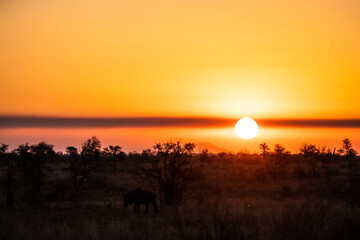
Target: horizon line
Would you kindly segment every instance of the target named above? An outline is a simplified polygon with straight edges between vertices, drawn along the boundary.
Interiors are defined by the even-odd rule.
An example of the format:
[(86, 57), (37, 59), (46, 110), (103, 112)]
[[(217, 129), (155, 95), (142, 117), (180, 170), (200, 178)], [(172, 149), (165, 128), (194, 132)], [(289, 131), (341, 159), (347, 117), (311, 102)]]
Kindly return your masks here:
[[(121, 128), (162, 127), (180, 127), (195, 128), (218, 127), (233, 127), (240, 118), (194, 117), (50, 117), (28, 116), (4, 116), (0, 116), (0, 129), (9, 128), (86, 128), (90, 127), (103, 128), (112, 128), (117, 127)], [(286, 118), (282, 119), (262, 118), (254, 119), (260, 127), (274, 127), (285, 128), (289, 127), (308, 128), (360, 128), (360, 118), (328, 119), (322, 119), (318, 118), (314, 119)]]

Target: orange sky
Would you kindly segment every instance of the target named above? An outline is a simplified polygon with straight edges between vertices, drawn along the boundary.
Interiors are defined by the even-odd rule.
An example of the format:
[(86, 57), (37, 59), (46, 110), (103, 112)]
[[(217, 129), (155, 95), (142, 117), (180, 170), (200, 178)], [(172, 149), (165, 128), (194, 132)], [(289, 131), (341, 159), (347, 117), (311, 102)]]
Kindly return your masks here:
[(278, 0), (230, 1), (197, 0), (167, 1), (71, 0), (0, 1), (0, 115), (23, 115), (91, 117), (156, 116), (182, 116), (280, 118), (360, 118), (359, 88), (360, 84), (360, 2), (356, 0), (282, 1)]

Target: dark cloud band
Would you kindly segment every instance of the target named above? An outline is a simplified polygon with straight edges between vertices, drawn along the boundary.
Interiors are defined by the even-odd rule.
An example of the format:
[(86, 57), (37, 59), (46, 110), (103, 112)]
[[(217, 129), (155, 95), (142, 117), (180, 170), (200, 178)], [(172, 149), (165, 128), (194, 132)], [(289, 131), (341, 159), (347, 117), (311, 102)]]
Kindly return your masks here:
[[(195, 127), (199, 128), (214, 127), (230, 127), (234, 126), (238, 119), (230, 118), (216, 118), (186, 117), (149, 117), (97, 118), (51, 117), (15, 116), (0, 116), (0, 128), (78, 128), (97, 127), (101, 128), (120, 127)], [(292, 127), (315, 128), (322, 128), (326, 127), (331, 128), (360, 128), (360, 119), (255, 119), (261, 127)]]
[(360, 128), (360, 119), (261, 119), (257, 121), (260, 125), (268, 127), (287, 127), (310, 128)]
[(100, 127), (203, 127), (226, 126), (230, 126), (236, 123), (236, 120), (232, 119), (210, 118), (202, 118), (156, 117), (143, 117), (121, 118), (73, 118), (51, 117), (29, 117), (7, 116), (2, 116), (0, 119), (0, 128), (18, 128), (23, 127), (27, 128), (36, 127), (48, 127), (71, 128)]

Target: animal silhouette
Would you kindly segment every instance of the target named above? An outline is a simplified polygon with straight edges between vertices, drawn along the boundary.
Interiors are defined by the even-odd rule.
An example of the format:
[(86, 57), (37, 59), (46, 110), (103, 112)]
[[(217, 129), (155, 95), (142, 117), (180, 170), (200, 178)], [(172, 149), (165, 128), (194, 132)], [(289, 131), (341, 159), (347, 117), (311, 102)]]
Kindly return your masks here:
[(128, 193), (123, 196), (124, 203), (124, 207), (126, 207), (134, 203), (134, 211), (138, 213), (139, 211), (140, 204), (144, 204), (146, 207), (146, 213), (147, 213), (149, 208), (149, 204), (152, 203), (154, 209), (155, 215), (156, 215), (158, 211), (155, 194), (153, 192), (145, 191), (139, 188), (137, 188), (137, 189)]

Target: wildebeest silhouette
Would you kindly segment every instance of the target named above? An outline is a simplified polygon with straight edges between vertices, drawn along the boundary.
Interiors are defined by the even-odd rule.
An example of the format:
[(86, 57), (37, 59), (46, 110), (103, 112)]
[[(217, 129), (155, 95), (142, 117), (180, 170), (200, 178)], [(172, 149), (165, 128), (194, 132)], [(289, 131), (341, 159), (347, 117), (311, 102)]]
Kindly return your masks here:
[(134, 203), (134, 211), (138, 213), (140, 204), (144, 204), (146, 207), (146, 214), (148, 211), (149, 207), (149, 203), (152, 203), (154, 209), (155, 215), (156, 215), (158, 211), (155, 194), (153, 192), (145, 191), (139, 188), (137, 188), (137, 189), (128, 193), (123, 196), (124, 203), (124, 207), (126, 207)]

